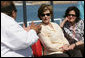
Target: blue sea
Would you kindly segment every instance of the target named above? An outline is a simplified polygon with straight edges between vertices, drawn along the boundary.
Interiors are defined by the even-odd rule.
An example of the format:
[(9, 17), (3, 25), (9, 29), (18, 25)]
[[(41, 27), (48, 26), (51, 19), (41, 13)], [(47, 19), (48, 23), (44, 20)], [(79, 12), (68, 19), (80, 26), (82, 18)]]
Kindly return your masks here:
[[(57, 4), (53, 5), (54, 19), (59, 18), (63, 18), (64, 14), (66, 10), (69, 6), (77, 6), (77, 4)], [(38, 7), (39, 9), (40, 5), (28, 5), (26, 6), (27, 8), (27, 21), (30, 21), (39, 20), (38, 15), (37, 17), (38, 11)], [(18, 5), (17, 7), (16, 5), (17, 11), (17, 16), (16, 21), (19, 22), (23, 22), (23, 6)]]

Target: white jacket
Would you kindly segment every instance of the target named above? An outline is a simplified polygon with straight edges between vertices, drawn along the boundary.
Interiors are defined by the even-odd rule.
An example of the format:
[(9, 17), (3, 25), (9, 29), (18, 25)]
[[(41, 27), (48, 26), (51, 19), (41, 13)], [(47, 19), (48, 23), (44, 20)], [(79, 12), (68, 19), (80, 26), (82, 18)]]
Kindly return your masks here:
[(30, 32), (25, 31), (13, 18), (3, 13), (1, 13), (1, 57), (31, 57), (32, 55), (32, 51), (30, 47), (30, 46), (38, 40), (38, 37), (35, 31), (33, 30), (28, 31)]

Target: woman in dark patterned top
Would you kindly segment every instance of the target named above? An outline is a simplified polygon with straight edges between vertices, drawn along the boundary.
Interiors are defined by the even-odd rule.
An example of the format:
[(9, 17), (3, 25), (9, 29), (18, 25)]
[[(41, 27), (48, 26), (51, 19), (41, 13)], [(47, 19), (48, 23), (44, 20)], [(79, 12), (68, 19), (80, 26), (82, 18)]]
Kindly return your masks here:
[(80, 19), (80, 12), (78, 8), (74, 6), (71, 6), (70, 8), (69, 6), (65, 13), (65, 17), (64, 15), (65, 19), (63, 21), (60, 25), (60, 26), (63, 30), (65, 34), (66, 39), (67, 38), (71, 45), (68, 46), (68, 49), (67, 49), (63, 47), (63, 49), (70, 50), (77, 48), (81, 49), (80, 47), (80, 46), (83, 47), (82, 50), (84, 51), (84, 25), (84, 21)]

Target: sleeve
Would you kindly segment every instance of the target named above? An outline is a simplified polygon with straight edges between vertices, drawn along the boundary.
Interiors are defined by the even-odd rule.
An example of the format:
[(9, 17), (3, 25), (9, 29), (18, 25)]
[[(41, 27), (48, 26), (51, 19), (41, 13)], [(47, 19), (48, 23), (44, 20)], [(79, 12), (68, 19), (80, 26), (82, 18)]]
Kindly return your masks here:
[[(3, 25), (2, 28), (2, 34), (4, 38), (1, 40), (3, 44), (4, 44), (8, 47), (14, 50), (24, 49), (28, 47), (34, 43), (38, 40), (38, 37), (35, 31), (33, 30), (28, 31), (30, 32), (25, 31), (20, 25), (19, 26), (17, 22), (14, 22), (10, 21), (10, 23), (7, 23), (7, 22), (3, 24), (1, 25)], [(4, 29), (4, 27), (5, 27), (5, 28)], [(4, 31), (5, 31), (5, 32), (4, 33)]]
[(45, 49), (49, 50), (50, 51), (57, 51), (62, 49), (58, 49), (61, 47), (59, 47), (60, 45), (55, 43), (55, 44), (52, 43), (48, 37), (49, 36), (47, 36), (43, 33), (41, 33), (39, 34), (40, 40), (42, 43)]
[(84, 44), (84, 21), (83, 20), (79, 21), (82, 23), (80, 23), (81, 27), (80, 26), (81, 29), (81, 34), (82, 40), (81, 40)]

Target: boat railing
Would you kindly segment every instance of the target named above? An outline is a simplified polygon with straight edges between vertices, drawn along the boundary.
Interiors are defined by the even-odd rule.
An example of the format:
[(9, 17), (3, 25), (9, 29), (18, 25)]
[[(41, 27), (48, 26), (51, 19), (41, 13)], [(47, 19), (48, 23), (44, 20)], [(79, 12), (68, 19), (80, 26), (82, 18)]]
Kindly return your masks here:
[[(63, 18), (57, 18), (53, 20), (55, 21), (54, 22), (58, 24), (60, 24), (61, 23)], [(39, 23), (43, 21), (41, 20), (40, 20), (33, 21), (35, 23)], [(29, 25), (32, 21), (27, 21), (27, 25)], [(24, 22), (18, 22), (18, 24), (22, 25)]]

